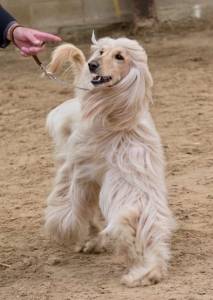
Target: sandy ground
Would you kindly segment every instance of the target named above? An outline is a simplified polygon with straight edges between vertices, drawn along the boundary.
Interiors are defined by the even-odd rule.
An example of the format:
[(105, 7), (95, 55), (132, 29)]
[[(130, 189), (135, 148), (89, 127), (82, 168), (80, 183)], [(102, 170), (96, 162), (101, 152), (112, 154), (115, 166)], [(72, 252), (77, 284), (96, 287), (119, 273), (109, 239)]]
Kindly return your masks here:
[(45, 237), (43, 230), (43, 214), (46, 198), (50, 190), (54, 173), (53, 148), (44, 127), (46, 115), (52, 108), (70, 97), (72, 92), (39, 77), (39, 70), (30, 59), (21, 59), (13, 50), (0, 51), (0, 183), (0, 229), (0, 299), (11, 300), (19, 299), (34, 300), (87, 300), (99, 299), (124, 300), (166, 300), (185, 299), (190, 300), (213, 299), (213, 137), (213, 45), (212, 32), (204, 31), (154, 36), (144, 39), (144, 45), (149, 55), (151, 69), (155, 82), (154, 95), (155, 103), (152, 108), (154, 118), (162, 138), (167, 158), (167, 179), (170, 203), (179, 227), (173, 238), (172, 245), (172, 258), (168, 276), (162, 283), (151, 287), (129, 289), (120, 285), (120, 277), (126, 268), (113, 254), (91, 255), (75, 254), (72, 249), (56, 245)]

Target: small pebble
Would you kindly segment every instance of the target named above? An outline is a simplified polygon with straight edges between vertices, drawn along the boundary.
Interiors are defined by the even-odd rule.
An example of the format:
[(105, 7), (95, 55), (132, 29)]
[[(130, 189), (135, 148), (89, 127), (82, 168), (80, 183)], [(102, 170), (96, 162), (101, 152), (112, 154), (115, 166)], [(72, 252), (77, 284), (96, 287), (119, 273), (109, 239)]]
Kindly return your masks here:
[(57, 257), (50, 257), (47, 262), (48, 265), (57, 265), (61, 263), (61, 259)]

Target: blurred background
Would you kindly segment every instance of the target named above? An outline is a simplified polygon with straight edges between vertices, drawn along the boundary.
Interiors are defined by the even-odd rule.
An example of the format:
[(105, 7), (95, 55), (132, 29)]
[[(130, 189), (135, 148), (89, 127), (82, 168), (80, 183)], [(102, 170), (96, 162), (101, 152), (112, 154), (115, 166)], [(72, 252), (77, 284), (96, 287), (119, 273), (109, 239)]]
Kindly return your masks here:
[(131, 23), (134, 18), (134, 15), (139, 15), (150, 18), (156, 18), (159, 22), (184, 21), (204, 20), (212, 21), (213, 5), (213, 0), (180, 0), (176, 1), (170, 0), (88, 0), (21, 0), (17, 1), (11, 0), (2, 0), (0, 3), (13, 13), (22, 24), (53, 32), (62, 32), (70, 29), (75, 30), (80, 27), (98, 27), (110, 24), (125, 23)]

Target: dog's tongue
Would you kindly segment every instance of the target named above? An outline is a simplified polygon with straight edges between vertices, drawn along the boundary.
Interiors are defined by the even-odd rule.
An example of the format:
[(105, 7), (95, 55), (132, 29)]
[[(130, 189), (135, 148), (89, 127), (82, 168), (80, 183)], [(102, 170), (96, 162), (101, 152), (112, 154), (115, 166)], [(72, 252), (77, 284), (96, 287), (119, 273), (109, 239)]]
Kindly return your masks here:
[(95, 85), (97, 84), (106, 83), (104, 82), (108, 82), (113, 78), (110, 76), (100, 76), (98, 75), (94, 77), (91, 82)]

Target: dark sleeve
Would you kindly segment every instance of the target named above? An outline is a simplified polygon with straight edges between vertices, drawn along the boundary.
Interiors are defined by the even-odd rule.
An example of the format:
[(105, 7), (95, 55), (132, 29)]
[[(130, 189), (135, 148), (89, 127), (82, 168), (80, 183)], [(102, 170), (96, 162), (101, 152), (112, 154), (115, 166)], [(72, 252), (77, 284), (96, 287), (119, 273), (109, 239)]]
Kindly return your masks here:
[(1, 48), (5, 48), (9, 43), (9, 41), (7, 39), (7, 32), (10, 26), (16, 21), (14, 17), (11, 15), (0, 5), (0, 46)]

